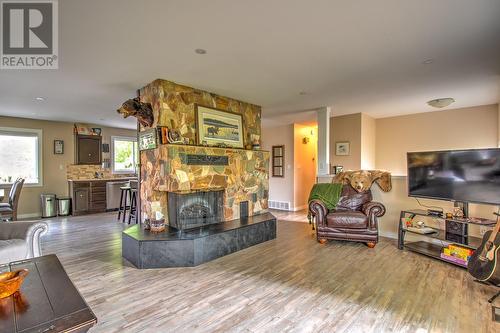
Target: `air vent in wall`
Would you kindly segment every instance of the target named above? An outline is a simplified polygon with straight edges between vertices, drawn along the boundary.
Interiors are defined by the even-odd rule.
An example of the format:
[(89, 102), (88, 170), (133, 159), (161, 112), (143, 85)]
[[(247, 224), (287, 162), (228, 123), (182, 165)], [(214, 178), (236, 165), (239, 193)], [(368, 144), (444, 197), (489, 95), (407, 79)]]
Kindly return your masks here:
[(270, 200), (268, 202), (269, 208), (288, 211), (290, 210), (290, 202), (286, 202)]

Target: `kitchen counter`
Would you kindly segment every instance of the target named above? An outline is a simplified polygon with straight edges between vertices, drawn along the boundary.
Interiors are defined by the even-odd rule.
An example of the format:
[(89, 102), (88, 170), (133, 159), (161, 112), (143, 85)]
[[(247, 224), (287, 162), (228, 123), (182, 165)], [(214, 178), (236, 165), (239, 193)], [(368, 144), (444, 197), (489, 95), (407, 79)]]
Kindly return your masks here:
[(111, 181), (136, 180), (139, 178), (135, 177), (122, 177), (120, 178), (98, 178), (80, 179), (68, 179), (68, 182), (83, 182), (102, 181)]

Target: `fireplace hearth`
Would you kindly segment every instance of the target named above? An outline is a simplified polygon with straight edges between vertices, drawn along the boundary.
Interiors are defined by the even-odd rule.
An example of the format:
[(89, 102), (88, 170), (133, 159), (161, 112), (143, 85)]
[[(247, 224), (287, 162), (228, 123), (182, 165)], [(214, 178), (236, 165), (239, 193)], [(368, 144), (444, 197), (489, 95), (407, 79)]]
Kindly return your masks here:
[(223, 211), (224, 189), (218, 190), (207, 190), (168, 192), (168, 214), (170, 227), (180, 230), (185, 230), (212, 224), (223, 222)]

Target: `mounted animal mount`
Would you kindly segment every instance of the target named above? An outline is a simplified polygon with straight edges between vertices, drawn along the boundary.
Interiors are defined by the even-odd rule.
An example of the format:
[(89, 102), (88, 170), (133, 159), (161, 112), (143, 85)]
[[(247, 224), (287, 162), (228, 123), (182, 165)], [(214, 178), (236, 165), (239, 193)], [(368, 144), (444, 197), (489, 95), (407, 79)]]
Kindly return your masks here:
[(141, 102), (139, 97), (135, 97), (137, 98), (130, 99), (124, 102), (121, 107), (116, 111), (121, 114), (122, 114), (124, 118), (131, 116), (136, 117), (140, 124), (145, 127), (151, 127), (154, 121), (154, 117), (152, 107), (150, 103), (145, 103)]
[(374, 182), (385, 192), (389, 192), (392, 188), (391, 175), (388, 171), (374, 170), (360, 170), (358, 171), (346, 171), (342, 172), (335, 176), (332, 182), (335, 183), (349, 184), (359, 193), (369, 190)]

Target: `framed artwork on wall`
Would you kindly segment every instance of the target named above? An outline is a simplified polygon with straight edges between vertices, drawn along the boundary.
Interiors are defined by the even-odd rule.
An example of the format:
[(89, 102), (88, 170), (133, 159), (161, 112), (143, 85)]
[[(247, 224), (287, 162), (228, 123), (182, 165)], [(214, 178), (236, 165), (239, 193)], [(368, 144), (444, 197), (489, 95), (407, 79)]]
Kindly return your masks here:
[(202, 145), (217, 146), (225, 146), (239, 148), (243, 148), (244, 144), (243, 140), (244, 136), (243, 129), (243, 122), (242, 115), (234, 113), (197, 105), (195, 105), (196, 124), (197, 134), (197, 143)]
[(139, 150), (141, 151), (146, 150), (153, 149), (157, 147), (157, 130), (155, 129), (150, 129), (143, 131), (139, 132)]
[(339, 156), (349, 156), (350, 154), (350, 142), (346, 142), (336, 142), (336, 155)]
[(54, 140), (54, 154), (64, 154), (64, 141), (62, 140)]
[(284, 177), (284, 157), (284, 152), (285, 148), (283, 144), (278, 146), (273, 146), (272, 149), (272, 176), (275, 177)]

